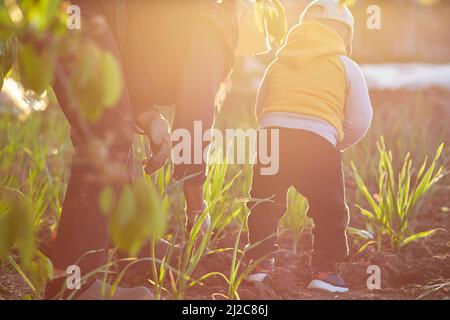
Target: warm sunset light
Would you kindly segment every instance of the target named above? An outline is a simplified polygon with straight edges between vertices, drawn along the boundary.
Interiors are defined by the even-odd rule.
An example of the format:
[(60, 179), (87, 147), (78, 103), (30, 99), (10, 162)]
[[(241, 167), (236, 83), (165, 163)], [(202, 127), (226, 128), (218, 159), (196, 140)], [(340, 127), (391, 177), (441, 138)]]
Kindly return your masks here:
[(0, 300), (172, 300), (172, 304), (157, 304), (150, 306), (167, 313), (167, 319), (236, 318), (256, 317), (278, 320), (288, 306), (301, 309), (285, 300), (449, 300), (450, 296), (450, 125), (450, 1), (385, 0), (0, 0)]

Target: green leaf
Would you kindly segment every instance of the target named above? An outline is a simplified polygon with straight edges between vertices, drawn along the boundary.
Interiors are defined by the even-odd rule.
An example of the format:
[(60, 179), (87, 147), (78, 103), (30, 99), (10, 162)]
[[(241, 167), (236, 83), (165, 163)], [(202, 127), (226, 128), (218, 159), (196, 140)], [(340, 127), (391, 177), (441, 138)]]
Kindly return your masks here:
[(37, 95), (41, 95), (53, 81), (55, 62), (56, 54), (51, 47), (47, 47), (38, 54), (34, 47), (29, 44), (21, 44), (18, 54), (18, 58), (20, 74), (20, 80), (25, 89), (34, 91)]
[(445, 143), (441, 143), (441, 144), (438, 148), (437, 150), (433, 161), (436, 162), (441, 157)]
[(427, 237), (433, 234), (437, 231), (443, 229), (438, 228), (436, 229), (432, 229), (430, 230), (417, 233), (414, 234), (401, 241), (400, 245), (401, 247), (405, 246), (410, 243), (417, 240), (422, 238)]
[(4, 74), (3, 69), (0, 65), (0, 93), (3, 87), (4, 79)]
[(34, 214), (31, 207), (25, 203), (19, 200), (13, 202), (11, 210), (13, 221), (12, 221), (16, 231), (16, 244), (20, 251), (21, 255), (21, 264), (26, 267), (28, 267), (33, 257), (35, 249), (34, 219), (33, 218)]
[(115, 215), (115, 221), (118, 227), (124, 226), (132, 219), (135, 214), (136, 210), (136, 205), (132, 188), (128, 185), (124, 187), (118, 202), (118, 204)]
[(375, 215), (371, 212), (369, 210), (365, 209), (358, 205), (355, 206), (360, 210), (361, 214), (362, 214), (368, 218), (371, 219), (376, 219)]
[(340, 2), (342, 5), (346, 5), (346, 6), (350, 7), (354, 6), (357, 0), (340, 0)]
[(102, 97), (101, 102), (104, 107), (112, 107), (116, 105), (122, 94), (122, 77), (119, 66), (114, 56), (110, 52), (105, 52), (102, 56), (100, 64), (100, 69), (99, 73), (100, 77), (99, 81), (103, 84)]
[(266, 31), (265, 18), (266, 3), (263, 1), (256, 1), (255, 6), (255, 19), (257, 27), (260, 32), (266, 36), (267, 36)]
[(15, 61), (17, 52), (17, 39), (12, 36), (6, 36), (0, 35), (0, 69), (2, 70), (3, 76), (6, 76), (11, 69)]
[(279, 47), (281, 45), (286, 35), (288, 30), (288, 26), (286, 14), (284, 7), (279, 0), (272, 0), (268, 9), (267, 15), (266, 20), (267, 18), (267, 28), (270, 35), (274, 40)]
[(0, 202), (6, 209), (4, 213), (0, 217), (0, 259), (4, 259), (8, 254), (14, 245), (19, 249), (21, 260), (21, 264), (25, 269), (29, 266), (33, 257), (35, 250), (34, 210), (30, 201), (24, 194), (17, 189), (8, 187), (0, 187)]
[(255, 18), (257, 27), (260, 32), (265, 35), (265, 36), (269, 43), (275, 41), (278, 46), (282, 43), (287, 33), (288, 29), (287, 16), (283, 4), (278, 0), (257, 0), (255, 4)]
[(76, 68), (70, 77), (72, 86), (73, 86), (75, 95), (78, 99), (78, 103), (83, 116), (88, 120), (95, 123), (101, 116), (105, 108), (115, 106), (119, 100), (122, 94), (122, 75), (118, 64), (114, 56), (109, 52), (100, 50), (94, 43), (84, 43), (80, 51), (76, 64)]
[(117, 247), (133, 256), (137, 254), (144, 243), (153, 237), (159, 237), (165, 232), (167, 216), (166, 212), (162, 209), (161, 200), (158, 192), (151, 181), (147, 182), (144, 178), (139, 178), (133, 186), (128, 185), (123, 188), (117, 205), (109, 219), (109, 228), (112, 241)]
[(53, 269), (53, 265), (49, 258), (39, 251), (37, 251), (34, 259), (29, 268), (26, 270), (29, 275), (29, 279), (31, 280), (33, 284), (36, 289), (35, 294), (38, 295), (45, 286), (48, 281), (53, 279), (54, 277)]
[(39, 34), (45, 33), (49, 28), (53, 26), (55, 19), (59, 13), (60, 5), (60, 0), (40, 0), (38, 1), (21, 1), (18, 3), (21, 9), (24, 14), (27, 26), (28, 29)]
[(350, 233), (358, 236), (364, 239), (374, 239), (374, 238), (373, 234), (366, 230), (361, 229), (352, 227), (347, 227), (346, 230)]
[(369, 241), (365, 243), (356, 251), (355, 255), (360, 254), (362, 252), (368, 247), (373, 244), (374, 244), (378, 243), (374, 240), (370, 240), (372, 241)]
[(356, 168), (353, 162), (351, 163), (354, 173), (355, 177), (358, 187), (363, 194), (370, 205), (375, 214), (378, 218), (381, 216), (380, 206), (378, 205), (369, 191), (361, 177), (360, 177)]
[(0, 216), (0, 261), (6, 258), (13, 246), (15, 241), (15, 230), (12, 224), (12, 219), (11, 214), (7, 213)]
[(100, 196), (99, 202), (102, 213), (106, 214), (110, 214), (111, 211), (114, 206), (114, 192), (112, 188), (110, 187), (106, 187), (101, 191)]

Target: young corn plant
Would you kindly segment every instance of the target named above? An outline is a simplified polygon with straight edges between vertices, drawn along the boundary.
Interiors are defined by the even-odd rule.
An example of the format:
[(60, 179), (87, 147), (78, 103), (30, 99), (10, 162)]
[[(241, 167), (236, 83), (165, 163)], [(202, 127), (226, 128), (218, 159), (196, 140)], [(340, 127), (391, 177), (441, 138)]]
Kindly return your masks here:
[(7, 114), (0, 115), (0, 178), (0, 262), (7, 261), (22, 278), (31, 290), (32, 294), (22, 298), (39, 298), (43, 287), (52, 278), (53, 268), (49, 259), (39, 250), (37, 234), (49, 227), (51, 232), (55, 227), (61, 208), (61, 201), (67, 178), (67, 165), (66, 156), (71, 148), (68, 142), (68, 131), (61, 112), (51, 109), (44, 112), (30, 112), (25, 118), (20, 118)]
[(383, 246), (383, 240), (387, 237), (389, 241), (389, 249), (397, 250), (414, 241), (429, 236), (439, 229), (433, 229), (415, 233), (411, 226), (420, 201), (440, 179), (443, 175), (443, 167), (437, 164), (445, 144), (439, 146), (432, 161), (428, 164), (427, 156), (416, 174), (412, 168), (412, 162), (409, 152), (405, 157), (400, 171), (396, 173), (393, 164), (393, 156), (391, 151), (387, 151), (383, 137), (381, 139), (377, 144), (379, 155), (378, 174), (375, 178), (379, 189), (374, 195), (370, 192), (366, 184), (360, 176), (354, 164), (352, 165), (358, 187), (368, 203), (368, 208), (357, 206), (362, 214), (366, 217), (367, 225), (367, 230), (357, 230), (359, 235), (365, 235), (368, 241), (361, 247), (360, 251), (364, 250), (369, 244), (376, 244), (379, 251)]
[[(228, 213), (230, 209), (234, 210), (229, 216), (235, 216), (239, 210), (234, 208), (237, 201), (225, 196), (230, 190), (241, 171), (230, 182), (226, 181), (229, 165), (225, 163), (213, 163), (208, 168), (208, 178), (205, 184), (205, 199), (208, 205), (203, 214), (198, 217), (193, 223), (191, 231), (186, 231), (183, 210), (183, 202), (179, 192), (186, 178), (178, 181), (171, 181), (171, 168), (165, 168), (158, 171), (152, 178), (158, 192), (164, 211), (172, 213), (172, 228), (164, 235), (167, 245), (165, 252), (156, 253), (159, 239), (155, 238), (150, 239), (148, 257), (131, 260), (130, 265), (142, 261), (148, 261), (151, 275), (149, 280), (153, 286), (156, 299), (161, 299), (163, 293), (173, 299), (183, 299), (189, 289), (195, 286), (202, 285), (204, 281), (213, 276), (219, 276), (228, 282), (226, 276), (219, 272), (212, 272), (194, 277), (195, 271), (204, 256), (224, 252), (224, 249), (210, 249), (214, 240), (212, 236), (214, 230), (225, 228), (229, 221)], [(201, 227), (208, 214), (212, 220), (212, 226), (204, 233)], [(141, 149), (145, 148), (145, 142), (141, 140), (138, 145)]]
[[(241, 300), (238, 290), (240, 286), (243, 282), (257, 266), (259, 264), (271, 254), (262, 257), (256, 260), (250, 261), (246, 264), (245, 262), (246, 252), (251, 249), (256, 247), (261, 244), (261, 241), (252, 245), (248, 245), (242, 250), (239, 249), (239, 245), (241, 238), (243, 232), (245, 228), (245, 221), (240, 223), (241, 224), (234, 242), (234, 245), (232, 249), (232, 258), (230, 266), (230, 271), (228, 277), (224, 277), (227, 283), (228, 287), (228, 295), (225, 297), (231, 300)], [(258, 203), (262, 202), (267, 201), (266, 199), (259, 199)], [(248, 217), (248, 211), (247, 209), (245, 217)]]
[[(212, 272), (205, 274), (195, 281), (192, 277), (202, 258), (210, 252), (209, 248), (211, 244), (213, 231), (220, 225), (225, 218), (225, 214), (228, 210), (217, 210), (217, 207), (224, 197), (234, 184), (241, 172), (238, 172), (228, 183), (221, 185), (220, 189), (213, 186), (209, 187), (219, 192), (217, 193), (213, 192), (207, 194), (206, 198), (208, 205), (204, 212), (195, 220), (192, 229), (186, 235), (186, 243), (182, 251), (179, 267), (180, 275), (177, 279), (174, 287), (176, 299), (183, 299), (187, 290), (196, 285), (202, 284), (202, 282), (212, 276), (218, 276), (223, 278), (227, 281), (226, 276), (220, 272)], [(206, 232), (201, 232), (201, 227), (208, 214), (211, 216), (211, 225)], [(221, 168), (217, 170), (209, 168), (209, 173), (215, 172), (216, 173), (221, 172), (225, 169)], [(218, 166), (216, 163), (211, 166)]]
[[(135, 232), (130, 232), (135, 235), (140, 234), (145, 237), (136, 240), (132, 247), (130, 242), (122, 244), (117, 240), (112, 242), (122, 249), (121, 252), (129, 252), (129, 257), (117, 260), (115, 267), (119, 264), (123, 267), (113, 282), (114, 289), (124, 277), (129, 276), (128, 271), (132, 275), (137, 273), (136, 268), (133, 272), (133, 266), (139, 263), (138, 270), (148, 276), (148, 280), (152, 285), (155, 299), (162, 299), (163, 294), (171, 295), (165, 285), (169, 273), (178, 274), (178, 270), (174, 268), (172, 261), (177, 252), (177, 235), (182, 228), (180, 217), (176, 216), (174, 222), (170, 220), (170, 212), (178, 212), (181, 207), (178, 202), (169, 199), (169, 193), (181, 183), (171, 181), (171, 168), (167, 166), (159, 170), (152, 176), (145, 175), (141, 164), (148, 151), (148, 142), (144, 136), (138, 136), (134, 142), (135, 170), (135, 180), (128, 199), (129, 205), (124, 209), (129, 210), (118, 214), (124, 221), (127, 217), (132, 218), (126, 222), (130, 224), (134, 224)], [(146, 226), (155, 225), (160, 226), (159, 230), (154, 230), (150, 232), (144, 232)], [(144, 216), (150, 219), (157, 218), (152, 223), (144, 222)], [(170, 225), (175, 226), (175, 230), (165, 228), (170, 221)], [(103, 199), (107, 203), (111, 202), (111, 195)], [(120, 235), (120, 230), (116, 230), (116, 234)], [(121, 194), (119, 199), (125, 195)], [(129, 187), (125, 186), (124, 191)], [(145, 270), (141, 267), (145, 265)]]
[(293, 248), (293, 254), (297, 253), (298, 244), (300, 237), (306, 226), (310, 225), (310, 221), (306, 214), (308, 210), (308, 204), (306, 198), (297, 193), (295, 189), (291, 188), (288, 193), (288, 208), (286, 213), (282, 221), (282, 226), (288, 230), (292, 234)]

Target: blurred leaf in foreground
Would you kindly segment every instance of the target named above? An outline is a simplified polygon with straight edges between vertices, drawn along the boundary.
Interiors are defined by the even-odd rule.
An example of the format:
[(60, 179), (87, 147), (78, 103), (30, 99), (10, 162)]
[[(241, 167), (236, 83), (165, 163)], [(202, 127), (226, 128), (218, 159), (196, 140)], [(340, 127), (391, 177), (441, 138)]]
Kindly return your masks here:
[(100, 196), (100, 206), (109, 219), (109, 231), (112, 242), (120, 249), (127, 252), (132, 256), (136, 255), (144, 244), (153, 237), (159, 237), (163, 235), (166, 227), (167, 214), (163, 208), (159, 193), (151, 181), (141, 178), (136, 181), (134, 185), (125, 185), (116, 198), (112, 189), (108, 187), (103, 190)]

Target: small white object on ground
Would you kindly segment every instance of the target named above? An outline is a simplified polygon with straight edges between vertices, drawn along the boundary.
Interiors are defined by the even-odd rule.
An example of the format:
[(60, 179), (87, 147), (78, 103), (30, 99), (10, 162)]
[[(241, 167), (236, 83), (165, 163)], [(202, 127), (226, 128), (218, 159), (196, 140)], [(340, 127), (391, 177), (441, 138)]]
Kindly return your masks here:
[(316, 289), (326, 291), (333, 293), (344, 293), (349, 291), (349, 288), (343, 287), (334, 286), (330, 284), (320, 280), (312, 280), (308, 287), (308, 289)]
[(247, 277), (246, 280), (250, 282), (260, 282), (260, 283), (264, 281), (269, 275), (266, 273), (254, 273), (256, 274), (252, 274)]

